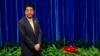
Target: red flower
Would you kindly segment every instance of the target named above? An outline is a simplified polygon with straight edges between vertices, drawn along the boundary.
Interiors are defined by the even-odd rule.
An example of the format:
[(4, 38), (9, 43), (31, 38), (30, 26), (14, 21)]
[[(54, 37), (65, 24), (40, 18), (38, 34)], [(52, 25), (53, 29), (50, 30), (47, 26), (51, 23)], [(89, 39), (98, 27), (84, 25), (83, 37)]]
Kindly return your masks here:
[(77, 49), (71, 45), (67, 46), (65, 46), (61, 49), (65, 52), (70, 53), (76, 53), (77, 51)]

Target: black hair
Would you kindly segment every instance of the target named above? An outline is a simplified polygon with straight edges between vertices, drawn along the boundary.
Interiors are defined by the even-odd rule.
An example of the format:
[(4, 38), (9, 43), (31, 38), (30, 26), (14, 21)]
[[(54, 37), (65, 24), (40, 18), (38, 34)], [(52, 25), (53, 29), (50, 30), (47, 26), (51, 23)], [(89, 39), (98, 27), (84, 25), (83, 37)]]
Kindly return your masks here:
[(35, 9), (34, 5), (30, 4), (25, 4), (24, 7), (24, 11), (25, 11), (27, 7), (32, 7), (34, 11)]

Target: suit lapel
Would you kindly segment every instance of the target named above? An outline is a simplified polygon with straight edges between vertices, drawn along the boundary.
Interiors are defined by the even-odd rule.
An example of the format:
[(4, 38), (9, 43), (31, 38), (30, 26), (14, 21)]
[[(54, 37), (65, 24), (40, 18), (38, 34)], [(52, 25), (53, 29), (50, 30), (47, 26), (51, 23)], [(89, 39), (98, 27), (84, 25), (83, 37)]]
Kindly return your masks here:
[[(29, 30), (33, 32), (34, 33), (32, 28), (27, 18), (25, 17), (26, 26), (30, 29)], [(34, 27), (35, 27), (35, 26), (34, 25)]]
[(33, 21), (35, 33), (35, 35), (37, 31), (36, 30), (36, 21), (33, 17)]

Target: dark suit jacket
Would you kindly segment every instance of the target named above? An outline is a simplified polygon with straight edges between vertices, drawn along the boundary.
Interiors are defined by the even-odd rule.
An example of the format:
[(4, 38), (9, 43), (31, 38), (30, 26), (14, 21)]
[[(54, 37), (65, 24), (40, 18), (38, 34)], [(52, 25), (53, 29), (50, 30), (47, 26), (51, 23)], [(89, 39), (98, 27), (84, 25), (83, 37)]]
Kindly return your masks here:
[(41, 44), (41, 32), (39, 23), (37, 19), (33, 18), (34, 25), (35, 29), (35, 33), (34, 33), (30, 24), (27, 18), (25, 17), (23, 17), (20, 21), (19, 19), (18, 27), (19, 25), (19, 30), (21, 37), (21, 55), (24, 56), (33, 56), (35, 52), (34, 53), (35, 48), (34, 50), (34, 45), (38, 43)]

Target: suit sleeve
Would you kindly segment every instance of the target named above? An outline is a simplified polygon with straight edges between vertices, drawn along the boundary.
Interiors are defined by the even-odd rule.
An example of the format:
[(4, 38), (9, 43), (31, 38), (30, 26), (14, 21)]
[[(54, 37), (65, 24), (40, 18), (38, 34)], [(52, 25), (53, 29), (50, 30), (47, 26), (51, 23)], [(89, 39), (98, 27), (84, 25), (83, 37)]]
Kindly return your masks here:
[(42, 33), (39, 22), (37, 19), (39, 30), (39, 34), (38, 39), (38, 43), (41, 44), (42, 43), (41, 39), (42, 41)]
[(31, 39), (28, 39), (30, 38), (26, 35), (25, 30), (23, 24), (19, 22), (18, 27), (19, 27), (19, 31), (21, 35), (22, 39), (26, 44), (27, 46), (28, 44), (29, 48), (33, 49), (34, 45), (34, 44)]
[(38, 43), (41, 44), (42, 40), (41, 42), (42, 38), (41, 40), (42, 36), (42, 32), (40, 28), (39, 30), (39, 34), (38, 39)]

